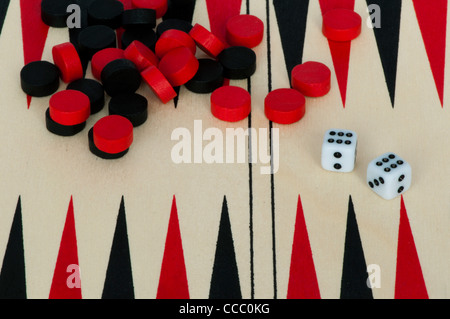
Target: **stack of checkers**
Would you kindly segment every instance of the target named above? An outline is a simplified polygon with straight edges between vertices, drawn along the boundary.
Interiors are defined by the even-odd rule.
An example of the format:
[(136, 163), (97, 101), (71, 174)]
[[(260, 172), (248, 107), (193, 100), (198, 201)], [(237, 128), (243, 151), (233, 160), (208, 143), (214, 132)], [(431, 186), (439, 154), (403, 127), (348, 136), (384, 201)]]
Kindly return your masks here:
[[(244, 79), (253, 75), (256, 69), (256, 55), (252, 49), (262, 41), (264, 30), (263, 22), (253, 15), (238, 15), (228, 21), (226, 43), (200, 24), (195, 24), (173, 17), (173, 9), (170, 18), (164, 18), (168, 5), (167, 0), (133, 0), (131, 9), (125, 10), (121, 0), (92, 0), (86, 9), (86, 22), (78, 32), (75, 40), (55, 45), (52, 50), (53, 63), (48, 61), (34, 61), (24, 66), (20, 73), (22, 90), (29, 96), (38, 97), (50, 96), (49, 106), (45, 114), (46, 125), (49, 131), (60, 136), (72, 136), (83, 131), (90, 116), (103, 110), (108, 97), (108, 114), (102, 117), (93, 125), (88, 134), (89, 148), (93, 154), (105, 159), (119, 158), (126, 154), (133, 141), (133, 129), (145, 123), (147, 119), (148, 101), (146, 97), (135, 92), (145, 83), (162, 103), (166, 104), (177, 96), (177, 89), (183, 85), (192, 92), (202, 94), (211, 92), (211, 110), (213, 115), (224, 121), (238, 121), (248, 116), (251, 106), (249, 93), (243, 88), (227, 85), (226, 79)], [(66, 27), (69, 6), (73, 0), (42, 0), (41, 13), (43, 22), (54, 28)], [(86, 67), (90, 63), (92, 78), (86, 77)], [(61, 81), (68, 85), (64, 90), (58, 91)]]
[[(277, 89), (269, 93), (265, 100), (265, 113), (268, 119), (279, 124), (291, 124), (297, 122), (302, 119), (306, 112), (306, 97), (320, 97), (326, 95), (330, 89), (331, 70), (324, 64), (316, 61), (309, 61), (304, 63), (297, 65), (291, 70), (291, 88), (285, 88)], [(344, 9), (333, 9), (326, 12), (323, 16), (322, 30), (323, 34), (329, 41), (342, 42), (352, 41), (360, 35), (361, 31), (361, 19), (360, 15), (352, 10)]]

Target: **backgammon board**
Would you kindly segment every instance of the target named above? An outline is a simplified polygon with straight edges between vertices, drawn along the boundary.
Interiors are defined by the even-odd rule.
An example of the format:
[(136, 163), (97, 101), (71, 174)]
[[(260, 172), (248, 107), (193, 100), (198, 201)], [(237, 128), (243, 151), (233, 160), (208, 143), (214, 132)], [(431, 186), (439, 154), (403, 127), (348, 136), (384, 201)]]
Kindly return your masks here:
[[(448, 298), (450, 282), (448, 267), (450, 260), (450, 138), (450, 104), (447, 81), (448, 5), (446, 0), (171, 0), (168, 15), (203, 25), (222, 40), (227, 19), (240, 13), (255, 15), (265, 23), (264, 41), (253, 49), (257, 57), (257, 71), (248, 79), (228, 82), (251, 92), (252, 110), (246, 119), (230, 124), (211, 115), (209, 94), (196, 94), (181, 86), (177, 98), (163, 105), (144, 83), (138, 90), (149, 102), (148, 120), (134, 131), (133, 145), (123, 158), (108, 161), (94, 156), (88, 149), (88, 129), (107, 112), (106, 108), (88, 119), (86, 129), (71, 138), (50, 134), (44, 123), (50, 97), (30, 98), (21, 90), (19, 72), (26, 63), (38, 60), (52, 61), (52, 46), (73, 40), (73, 29), (47, 27), (40, 18), (40, 0), (0, 0), (0, 107), (2, 114), (0, 118), (0, 257), (0, 294), (2, 298), (45, 299), (49, 298), (230, 299)], [(326, 96), (306, 99), (306, 114), (300, 121), (286, 126), (269, 121), (264, 112), (264, 99), (271, 90), (289, 87), (292, 67), (307, 61), (320, 61), (331, 69), (331, 90)], [(365, 181), (368, 162), (386, 152), (396, 152), (412, 166), (412, 185), (405, 193), (387, 201), (373, 192)], [(358, 150), (355, 168), (350, 174), (325, 171), (320, 163), (323, 136), (329, 128), (349, 129), (358, 133)], [(322, 33), (322, 14), (336, 6), (355, 10), (362, 18), (361, 35), (350, 42), (329, 42)], [(182, 135), (187, 146), (181, 161), (176, 150)], [(218, 146), (211, 160), (212, 131)], [(131, 0), (122, 0), (126, 9), (131, 7)], [(89, 65), (85, 77), (93, 78)]]

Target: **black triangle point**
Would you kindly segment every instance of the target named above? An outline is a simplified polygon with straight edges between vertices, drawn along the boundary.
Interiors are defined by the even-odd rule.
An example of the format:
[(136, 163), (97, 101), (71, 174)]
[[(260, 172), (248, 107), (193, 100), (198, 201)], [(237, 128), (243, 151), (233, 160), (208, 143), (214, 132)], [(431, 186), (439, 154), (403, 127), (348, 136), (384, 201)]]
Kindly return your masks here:
[(241, 291), (235, 252), (227, 203), (226, 197), (224, 197), (218, 236), (216, 247), (216, 251), (212, 274), (209, 298), (212, 299), (242, 299)]
[(24, 254), (23, 236), (22, 217), (21, 198), (19, 197), (15, 212), (7, 245), (0, 274), (0, 299), (27, 299), (26, 286), (25, 261)]
[(281, 40), (289, 79), (291, 78), (291, 70), (297, 65), (302, 63), (304, 45), (306, 30), (307, 19), (309, 4), (309, 0), (273, 0), (273, 4), (275, 11)]
[[(377, 25), (372, 19), (372, 24), (385, 77), (387, 88), (388, 89), (392, 107), (394, 107), (396, 86), (397, 68), (398, 60), (399, 40), (401, 15), (402, 5), (402, 1), (382, 0), (366, 0), (369, 10), (371, 5), (379, 7), (379, 15), (374, 15), (373, 18), (380, 19), (378, 27), (375, 26)], [(375, 12), (368, 12), (371, 14)]]
[(10, 0), (4, 0), (0, 2), (0, 35), (1, 33), (6, 16), (10, 2)]
[(362, 245), (358, 227), (352, 199), (350, 195), (349, 200), (347, 222), (343, 266), (341, 285), (341, 299), (373, 299), (372, 291), (367, 282), (368, 276), (367, 268)]
[(125, 211), (124, 198), (122, 197), (115, 230), (106, 276), (103, 290), (102, 299), (135, 299), (134, 290), (128, 237)]

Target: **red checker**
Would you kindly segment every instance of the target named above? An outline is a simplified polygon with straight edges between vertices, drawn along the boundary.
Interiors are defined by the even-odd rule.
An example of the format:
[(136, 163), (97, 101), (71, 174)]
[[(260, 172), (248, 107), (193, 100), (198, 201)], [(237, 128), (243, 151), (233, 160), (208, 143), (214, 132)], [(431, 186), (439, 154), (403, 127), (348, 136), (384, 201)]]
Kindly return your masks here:
[(342, 42), (346, 41), (350, 41), (356, 38), (360, 35), (361, 31), (362, 20), (360, 15), (353, 10), (345, 9), (334, 9), (330, 10), (323, 15), (323, 24), (322, 31), (326, 38), (332, 41)]
[(264, 34), (264, 24), (261, 19), (253, 15), (245, 14), (237, 15), (229, 19), (226, 25), (226, 38), (229, 45), (234, 46), (244, 46), (248, 48), (254, 48), (262, 42)]
[(200, 49), (210, 56), (216, 58), (222, 51), (226, 46), (222, 41), (211, 32), (201, 25), (199, 24), (195, 24), (189, 33), (192, 38)]
[(55, 64), (59, 69), (61, 73), (61, 78), (63, 82), (68, 83), (78, 79), (81, 79), (84, 75), (82, 64), (80, 58), (76, 49), (72, 43), (69, 42), (56, 45), (52, 48), (52, 52), (53, 60)]
[(153, 51), (141, 42), (137, 40), (135, 40), (126, 48), (124, 52), (125, 58), (131, 61), (135, 64), (139, 71), (143, 71), (151, 65), (158, 66), (159, 62), (158, 58)]
[(164, 16), (168, 9), (168, 0), (132, 0), (132, 6), (135, 8), (139, 8), (154, 9), (156, 12), (156, 18), (158, 19)]
[(296, 66), (292, 69), (291, 76), (291, 86), (306, 96), (313, 97), (318, 97), (326, 95), (330, 89), (331, 76), (331, 72), (329, 68), (324, 64), (319, 62), (313, 61), (309, 61), (302, 64)]
[(290, 124), (294, 123), (298, 121), (304, 116), (305, 112), (305, 104), (306, 100), (304, 96), (298, 91), (294, 89), (286, 88), (282, 88), (271, 91), (266, 97), (265, 100), (265, 114), (268, 119), (276, 123), (281, 124)]
[(170, 84), (174, 87), (180, 86), (184, 84), (194, 77), (198, 70), (199, 66), (199, 62), (195, 56), (188, 47), (180, 47), (170, 51), (161, 59), (158, 67), (162, 74), (166, 77)]
[(131, 145), (133, 141), (133, 126), (131, 122), (123, 116), (115, 115), (109, 115), (98, 120), (93, 127), (93, 140), (96, 147), (103, 152), (111, 154), (116, 154), (127, 150)]
[(49, 101), (49, 112), (51, 119), (62, 125), (70, 126), (80, 124), (86, 121), (90, 115), (90, 101), (88, 95), (76, 90), (64, 90), (53, 94)]
[(165, 104), (177, 96), (177, 94), (169, 82), (157, 67), (153, 66), (150, 66), (141, 73), (143, 79), (154, 93), (161, 101), (161, 102)]
[(185, 47), (189, 48), (194, 55), (196, 54), (196, 49), (197, 47), (195, 42), (190, 35), (185, 32), (178, 30), (174, 29), (170, 29), (162, 33), (155, 45), (155, 52), (158, 57), (161, 58), (170, 51), (179, 47)]
[(91, 60), (91, 68), (93, 76), (97, 79), (101, 81), (101, 73), (104, 67), (109, 63), (115, 60), (120, 59), (125, 59), (124, 50), (117, 48), (107, 48), (102, 50), (101, 50), (94, 54)]
[(245, 119), (250, 114), (251, 110), (251, 97), (248, 91), (240, 87), (234, 86), (222, 86), (214, 91), (211, 95), (211, 111), (214, 116), (219, 119), (224, 121), (231, 122), (236, 122)]

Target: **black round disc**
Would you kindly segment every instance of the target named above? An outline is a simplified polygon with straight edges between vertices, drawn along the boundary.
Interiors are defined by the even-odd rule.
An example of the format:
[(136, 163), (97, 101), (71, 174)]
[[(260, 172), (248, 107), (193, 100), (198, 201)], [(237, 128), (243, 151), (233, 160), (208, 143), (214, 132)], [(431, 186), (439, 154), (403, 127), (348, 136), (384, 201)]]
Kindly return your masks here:
[(90, 103), (91, 114), (97, 113), (104, 108), (105, 101), (105, 97), (104, 90), (102, 84), (95, 80), (85, 78), (83, 79), (76, 80), (68, 84), (66, 89), (71, 90), (75, 90), (80, 91), (85, 94), (89, 97)]
[(95, 155), (103, 159), (117, 159), (122, 157), (126, 154), (128, 153), (129, 149), (126, 150), (119, 153), (112, 154), (110, 153), (104, 152), (98, 149), (95, 144), (93, 140), (93, 128), (91, 128), (88, 133), (88, 142), (90, 151)]
[(41, 18), (44, 23), (52, 27), (61, 28), (67, 27), (67, 19), (70, 13), (67, 12), (67, 7), (72, 4), (76, 2), (75, 0), (42, 0), (41, 5)]
[(154, 51), (157, 38), (155, 31), (153, 29), (143, 28), (134, 28), (132, 29), (128, 29), (124, 31), (122, 35), (121, 40), (122, 49), (126, 49), (133, 41), (137, 40), (141, 42), (149, 48)]
[(36, 61), (29, 63), (23, 67), (20, 73), (21, 85), (23, 91), (27, 94), (31, 96), (40, 97), (52, 95), (54, 93), (58, 90), (60, 82), (60, 72), (57, 66), (47, 61)]
[(133, 9), (125, 10), (122, 15), (122, 26), (126, 29), (131, 29), (142, 28), (151, 29), (156, 26), (156, 11), (152, 9), (137, 8)]
[(222, 86), (224, 81), (223, 72), (223, 67), (218, 61), (210, 59), (204, 58), (199, 60), (199, 67), (197, 72), (193, 78), (184, 85), (189, 90), (196, 93), (211, 93), (216, 89)]
[(109, 27), (113, 29), (116, 29), (121, 26), (122, 22), (122, 14), (124, 10), (124, 7), (121, 1), (115, 0), (94, 0), (89, 6), (87, 11), (88, 15), (88, 25), (104, 25)]
[(85, 127), (86, 126), (86, 122), (80, 123), (81, 124), (71, 125), (69, 126), (60, 124), (51, 119), (49, 109), (48, 107), (45, 113), (46, 124), (47, 130), (54, 134), (61, 136), (72, 136), (77, 134), (82, 131)]
[(80, 54), (86, 59), (90, 60), (95, 53), (103, 49), (108, 48), (112, 48), (116, 47), (116, 35), (115, 31), (111, 28), (107, 26), (101, 25), (93, 25), (82, 29), (78, 36), (78, 45), (80, 50)]
[(118, 95), (134, 93), (139, 87), (141, 83), (141, 76), (139, 71), (134, 64), (130, 60), (124, 59), (117, 59), (107, 64), (104, 68), (101, 73), (101, 80), (105, 91), (110, 97)]
[(109, 106), (109, 115), (120, 115), (128, 119), (132, 123), (134, 127), (141, 125), (147, 120), (148, 114), (148, 103), (147, 99), (143, 96), (137, 93), (125, 94), (115, 96), (110, 99)]
[(246, 47), (240, 46), (235, 46), (224, 49), (219, 55), (218, 59), (224, 68), (224, 77), (230, 79), (244, 79), (249, 77), (255, 73), (256, 67), (256, 55), (254, 51)]
[(186, 33), (189, 33), (192, 28), (193, 27), (191, 23), (185, 20), (173, 18), (172, 19), (168, 19), (161, 22), (160, 22), (156, 28), (156, 32), (158, 37), (159, 37), (166, 31), (172, 29), (174, 29), (182, 31)]

